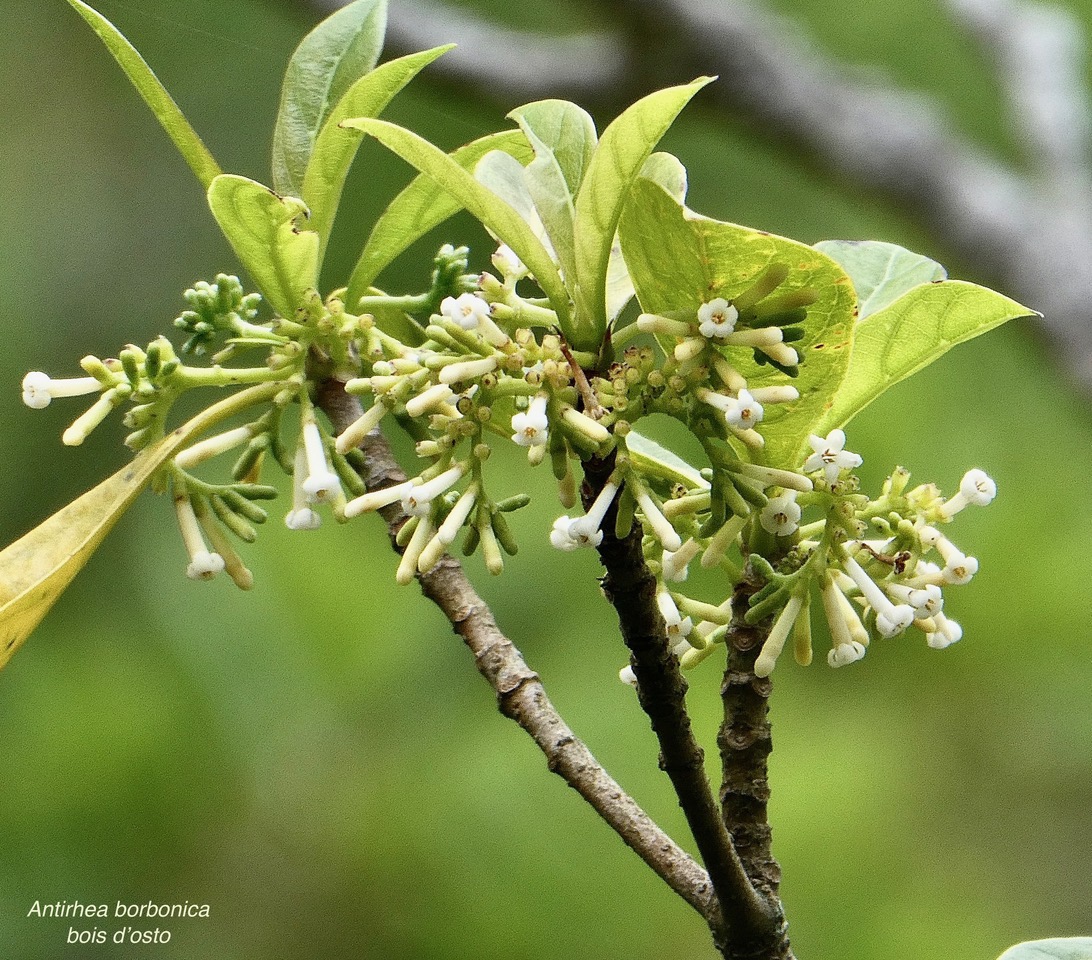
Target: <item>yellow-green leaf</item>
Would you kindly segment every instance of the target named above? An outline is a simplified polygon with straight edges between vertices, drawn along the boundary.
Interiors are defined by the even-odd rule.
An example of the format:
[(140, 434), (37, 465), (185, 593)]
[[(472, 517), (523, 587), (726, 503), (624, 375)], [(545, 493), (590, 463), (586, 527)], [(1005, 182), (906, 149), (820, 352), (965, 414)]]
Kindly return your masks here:
[(346, 120), (343, 125), (360, 129), (374, 137), (412, 166), (430, 177), (452, 196), (498, 238), (512, 249), (529, 269), (548, 298), (558, 317), (558, 324), (566, 338), (575, 343), (571, 331), (569, 297), (555, 264), (544, 246), (518, 212), (477, 181), (457, 161), (421, 137), (399, 126), (375, 119)]
[(354, 117), (374, 117), (379, 115), (399, 91), (428, 64), (453, 47), (448, 45), (400, 58), (382, 65), (363, 76), (352, 85), (326, 119), (316, 139), (303, 179), (301, 196), (310, 209), (309, 227), (319, 235), (321, 242), (320, 257), (328, 241), (346, 177), (363, 136), (360, 132), (342, 127), (340, 121)]
[(579, 349), (598, 351), (607, 326), (606, 288), (609, 258), (622, 210), (631, 187), (655, 146), (690, 99), (713, 78), (702, 77), (687, 85), (672, 87), (650, 94), (627, 109), (606, 128), (591, 159), (576, 199), (574, 232), (576, 276), (567, 279), (576, 292), (572, 344)]
[(1011, 319), (1034, 316), (1034, 312), (1007, 297), (986, 288), (962, 281), (940, 281), (915, 287), (892, 303), (856, 324), (849, 367), (828, 408), (813, 431), (820, 434), (842, 426), (890, 387), (933, 362), (954, 346), (979, 335)]
[[(351, 307), (364, 295), (383, 269), (418, 239), (461, 209), (462, 204), (431, 177), (421, 174), (396, 196), (377, 220), (353, 270), (348, 285), (345, 302)], [(468, 171), (484, 156), (495, 149), (508, 153), (525, 165), (533, 155), (530, 145), (520, 130), (507, 130), (482, 137), (459, 148), (450, 154), (452, 160)]]
[(214, 178), (208, 193), (209, 206), (222, 231), (265, 299), (282, 316), (289, 319), (317, 286), (319, 238), (313, 231), (297, 229), (294, 221), (307, 211), (301, 201), (294, 198), (283, 198), (264, 185), (237, 175), (225, 174)]
[(316, 139), (326, 119), (352, 85), (374, 67), (382, 49), (386, 26), (387, 0), (354, 0), (326, 18), (305, 37), (291, 57), (283, 81), (281, 100), (273, 132), (272, 174), (274, 187), (283, 195), (302, 196), (304, 177)]

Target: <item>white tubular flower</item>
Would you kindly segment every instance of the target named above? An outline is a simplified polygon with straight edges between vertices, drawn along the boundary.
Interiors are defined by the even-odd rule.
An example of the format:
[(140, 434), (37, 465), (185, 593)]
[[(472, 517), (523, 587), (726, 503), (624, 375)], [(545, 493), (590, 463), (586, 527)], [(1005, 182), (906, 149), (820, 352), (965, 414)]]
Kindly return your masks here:
[(191, 554), (191, 561), (187, 568), (187, 577), (194, 580), (210, 580), (225, 568), (224, 559), (217, 553), (211, 552), (206, 550)]
[(725, 342), (735, 346), (741, 346), (764, 349), (783, 343), (783, 331), (777, 326), (754, 329), (734, 331), (725, 337)]
[(637, 679), (631, 665), (626, 664), (619, 672), (619, 680), (624, 683), (634, 688), (637, 688)]
[(309, 507), (305, 506), (290, 511), (285, 515), (284, 522), (287, 528), (295, 531), (316, 529), (321, 526), (321, 517), (316, 511)]
[(318, 426), (313, 420), (306, 420), (303, 425), (302, 432), (303, 445), (306, 459), (307, 475), (301, 486), (309, 503), (320, 503), (336, 497), (341, 491), (340, 480), (330, 468), (326, 456), (326, 452)]
[(801, 511), (793, 492), (788, 492), (780, 496), (770, 499), (762, 510), (759, 517), (761, 526), (768, 532), (777, 536), (789, 536), (798, 529)]
[(687, 638), (695, 626), (690, 616), (683, 618), (668, 590), (660, 590), (657, 595), (657, 603), (665, 624), (668, 641), (674, 651), (681, 643), (686, 648), (690, 647)]
[(446, 546), (452, 543), (475, 505), (478, 493), (477, 484), (471, 484), (461, 496), (437, 531), (437, 539)]
[(507, 244), (502, 243), (491, 256), (492, 263), (505, 279), (519, 279), (528, 273), (527, 267)]
[(365, 494), (347, 502), (344, 508), (344, 515), (348, 518), (352, 518), (364, 513), (380, 509), (401, 499), (413, 486), (412, 481), (405, 481), (395, 485)]
[(814, 452), (805, 462), (803, 467), (804, 471), (809, 473), (822, 470), (829, 484), (833, 486), (837, 481), (840, 473), (843, 469), (853, 470), (863, 464), (863, 458), (857, 454), (845, 450), (846, 434), (840, 429), (833, 429), (825, 438), (810, 434), (808, 441)]
[(416, 418), (435, 409), (442, 404), (447, 403), (455, 394), (451, 387), (446, 382), (431, 386), (407, 401), (405, 405), (407, 415)]
[(411, 516), (425, 517), (430, 511), (434, 499), (448, 490), (464, 475), (466, 468), (461, 464), (456, 464), (427, 482), (420, 483), (417, 479), (410, 481), (410, 487), (402, 496), (401, 500), (404, 511)]
[(664, 580), (674, 582), (682, 582), (687, 579), (689, 563), (694, 559), (700, 549), (700, 545), (694, 538), (689, 538), (678, 551), (665, 550), (663, 554), (661, 572)]
[(359, 418), (347, 427), (336, 439), (336, 451), (343, 455), (359, 446), (366, 436), (379, 424), (390, 408), (381, 399), (376, 399), (366, 412)]
[(883, 637), (892, 637), (905, 630), (916, 618), (914, 609), (907, 604), (894, 604), (856, 561), (850, 556), (843, 561), (843, 569), (854, 582), (876, 613), (876, 629)]
[(603, 536), (599, 532), (599, 541), (589, 544), (583, 544), (572, 537), (570, 530), (574, 519), (566, 515), (562, 515), (555, 520), (550, 535), (550, 542), (556, 548), (568, 552), (574, 551), (584, 545), (592, 545), (597, 546)]
[(941, 568), (932, 562), (922, 560), (918, 562), (914, 569), (914, 576), (904, 582), (911, 588), (926, 588), (930, 585), (939, 586), (945, 582)]
[(705, 338), (724, 338), (733, 332), (739, 316), (737, 309), (723, 298), (716, 298), (711, 301), (700, 306), (697, 312), (697, 317), (699, 324), (699, 331)]
[(866, 649), (860, 642), (852, 641), (847, 644), (840, 644), (832, 648), (828, 653), (828, 664), (833, 668), (845, 666), (860, 660), (865, 656)]
[(775, 343), (760, 348), (769, 358), (783, 366), (793, 367), (799, 363), (799, 356), (795, 349), (783, 343)]
[(707, 348), (707, 339), (703, 337), (692, 337), (681, 340), (674, 348), (673, 353), (674, 359), (680, 364), (684, 364), (700, 355)]
[(930, 527), (922, 527), (919, 532), (922, 543), (933, 546), (945, 561), (945, 566), (941, 572), (943, 582), (955, 585), (969, 583), (978, 570), (979, 564), (975, 557), (963, 554), (947, 537)]
[(755, 675), (759, 677), (768, 677), (773, 671), (788, 636), (803, 605), (804, 594), (791, 596), (775, 622), (756, 660), (754, 668)]
[(609, 430), (595, 420), (571, 406), (567, 406), (564, 410), (562, 416), (566, 423), (596, 445), (607, 442), (611, 436)]
[(174, 459), (175, 464), (183, 469), (189, 470), (211, 458), (227, 451), (251, 439), (254, 431), (248, 426), (241, 426), (194, 444), (181, 452)]
[(396, 582), (404, 586), (411, 582), (418, 571), (418, 562), (425, 548), (435, 533), (435, 529), (428, 516), (423, 516), (419, 521), (404, 552), (396, 573)]
[(587, 512), (585, 516), (570, 521), (568, 533), (570, 538), (579, 546), (588, 546), (597, 547), (602, 541), (603, 535), (600, 528), (604, 518), (620, 487), (620, 483), (608, 482), (604, 486)]
[(792, 491), (801, 492), (809, 492), (814, 489), (812, 481), (807, 477), (797, 472), (762, 466), (757, 464), (741, 463), (734, 469), (743, 475), (758, 480), (762, 485), (764, 489), (774, 486), (780, 486)]
[(732, 427), (741, 430), (747, 430), (752, 428), (763, 419), (764, 411), (762, 406), (748, 390), (742, 390), (731, 404), (729, 409), (725, 412), (726, 423)]
[(209, 580), (224, 569), (224, 560), (219, 554), (209, 551), (205, 541), (191, 501), (187, 495), (175, 495), (176, 512), (183, 542), (190, 559), (186, 573), (189, 578), (195, 580)]
[(648, 491), (635, 485), (633, 491), (635, 500), (641, 509), (648, 524), (663, 547), (669, 551), (678, 551), (682, 546), (681, 538), (653, 500)]
[[(718, 351), (713, 358), (713, 366), (718, 376), (728, 389), (737, 394), (744, 389), (748, 389), (747, 381)], [(752, 394), (757, 396), (757, 390)]]
[(944, 517), (949, 519), (968, 505), (984, 506), (990, 504), (996, 495), (996, 484), (985, 472), (979, 469), (974, 469), (967, 472), (962, 479), (959, 492), (946, 502), (942, 508)]
[(764, 409), (747, 389), (741, 389), (736, 397), (727, 396), (701, 387), (697, 392), (698, 399), (724, 413), (727, 424), (734, 429), (742, 431), (751, 429), (764, 418)]
[(102, 394), (93, 405), (72, 423), (62, 434), (62, 444), (69, 446), (76, 446), (81, 444), (97, 426), (101, 424), (121, 399), (115, 389), (111, 389)]
[(463, 381), (476, 379), (495, 370), (498, 364), (496, 355), (488, 357), (452, 363), (440, 368), (439, 379), (442, 384), (451, 384)]
[(931, 583), (917, 588), (900, 583), (886, 583), (885, 587), (889, 595), (901, 602), (908, 604), (915, 609), (915, 620), (925, 620), (940, 612), (943, 606), (943, 596), (939, 586)]
[(671, 319), (654, 314), (643, 313), (636, 319), (637, 329), (644, 333), (661, 334), (683, 338), (690, 336), (692, 330), (691, 325), (684, 321)]
[(764, 404), (769, 403), (778, 403), (791, 402), (799, 399), (799, 391), (794, 386), (778, 386), (756, 387), (750, 391), (755, 400)]
[[(863, 657), (867, 635), (853, 607), (835, 583), (833, 577), (826, 576), (821, 591), (821, 595), (825, 614), (834, 644), (827, 661), (833, 666), (841, 666), (859, 659)], [(850, 659), (846, 658), (858, 648), (862, 651)]]
[(448, 297), (441, 302), (440, 311), (442, 316), (454, 322), (464, 329), (469, 330), (476, 328), (481, 320), (488, 317), (490, 312), (489, 306), (483, 299), (469, 292), (461, 294), (458, 298)]
[(308, 495), (303, 487), (307, 476), (307, 454), (303, 445), (298, 445), (295, 457), (293, 471), (293, 507), (285, 516), (284, 521), (287, 528), (291, 530), (306, 530), (317, 529), (321, 524), (321, 518), (317, 512), (310, 507)]
[(518, 445), (526, 447), (544, 446), (548, 439), (547, 396), (540, 394), (532, 400), (526, 412), (519, 412), (513, 415), (511, 422), (513, 433), (512, 440)]
[(24, 404), (33, 409), (44, 409), (56, 398), (79, 396), (99, 392), (103, 385), (94, 377), (55, 379), (40, 371), (31, 371), (26, 374), (22, 382), (22, 397)]
[(936, 629), (926, 635), (928, 645), (934, 649), (943, 649), (957, 642), (962, 638), (963, 632), (961, 626), (955, 621), (948, 618), (941, 613), (937, 613), (932, 619)]

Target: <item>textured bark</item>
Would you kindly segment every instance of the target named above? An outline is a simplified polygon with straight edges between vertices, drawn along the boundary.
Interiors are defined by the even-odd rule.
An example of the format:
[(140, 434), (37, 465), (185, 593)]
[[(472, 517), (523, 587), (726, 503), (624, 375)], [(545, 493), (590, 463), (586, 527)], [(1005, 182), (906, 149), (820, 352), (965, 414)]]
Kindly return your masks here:
[[(766, 900), (753, 888), (714, 800), (704, 766), (704, 752), (694, 737), (685, 703), (687, 685), (677, 660), (669, 647), (666, 629), (656, 601), (657, 581), (645, 563), (641, 547), (642, 531), (637, 521), (624, 540), (614, 536), (616, 509), (613, 504), (601, 526), (604, 535), (598, 550), (606, 572), (601, 585), (618, 615), (622, 638), (631, 652), (631, 663), (638, 682), (639, 703), (648, 716), (660, 746), (660, 766), (669, 776), (717, 895), (725, 921), (725, 936), (714, 941), (725, 957), (783, 959), (789, 954), (769, 952), (771, 943), (784, 939), (780, 905)], [(582, 495), (586, 506), (593, 502), (613, 471), (613, 457), (586, 462)]]
[[(749, 879), (764, 900), (776, 908), (776, 917), (763, 952), (752, 956), (790, 960), (792, 955), (779, 894), (780, 867), (772, 853), (772, 831), (767, 818), (767, 806), (770, 794), (766, 763), (772, 748), (771, 725), (768, 718), (768, 700), (772, 690), (772, 680), (754, 676), (754, 665), (768, 632), (768, 625), (749, 626), (737, 615), (727, 633), (728, 661), (721, 689), (724, 711), (724, 720), (718, 735), (723, 774), (720, 799), (723, 818)], [(745, 579), (735, 591), (734, 610), (744, 611), (755, 587)], [(740, 959), (753, 955), (739, 954)]]

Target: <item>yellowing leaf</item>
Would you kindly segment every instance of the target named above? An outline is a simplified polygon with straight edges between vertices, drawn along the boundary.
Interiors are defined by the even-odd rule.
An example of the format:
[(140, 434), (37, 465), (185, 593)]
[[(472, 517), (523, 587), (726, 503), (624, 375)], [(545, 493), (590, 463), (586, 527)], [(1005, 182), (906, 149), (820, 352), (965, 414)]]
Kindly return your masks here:
[(5, 665), (54, 604), (134, 499), (149, 483), (157, 470), (199, 433), (220, 420), (249, 405), (271, 397), (282, 386), (274, 382), (247, 389), (211, 407), (135, 457), (130, 464), (71, 503), (0, 552), (0, 669)]

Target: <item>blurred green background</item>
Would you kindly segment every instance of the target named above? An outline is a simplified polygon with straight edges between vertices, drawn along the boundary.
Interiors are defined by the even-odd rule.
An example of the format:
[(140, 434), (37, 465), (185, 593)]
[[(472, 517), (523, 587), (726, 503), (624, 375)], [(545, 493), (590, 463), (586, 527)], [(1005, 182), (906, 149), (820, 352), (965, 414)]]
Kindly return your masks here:
[[(258, 578), (253, 593), (190, 581), (169, 503), (145, 494), (0, 679), (0, 956), (17, 960), (77, 957), (263, 960), (326, 958), (711, 958), (705, 928), (547, 768), (531, 741), (498, 713), (466, 650), (416, 589), (394, 587), (394, 560), (377, 519), (293, 534), (274, 518), (246, 559)], [(795, 950), (803, 960), (990, 960), (1015, 940), (1092, 932), (1092, 674), (1089, 577), (1092, 425), (1087, 402), (1063, 382), (1028, 326), (1012, 326), (962, 347), (867, 410), (850, 432), (873, 489), (897, 462), (951, 490), (967, 467), (985, 467), (1001, 491), (991, 509), (963, 514), (952, 536), (983, 563), (973, 587), (951, 591), (948, 607), (965, 628), (965, 641), (939, 653), (912, 636), (883, 644), (850, 670), (782, 663), (775, 676), (772, 822)], [(6, 188), (0, 292), (7, 343), (0, 355), (1, 541), (8, 542), (125, 462), (120, 425), (108, 422), (81, 449), (62, 448), (58, 435), (81, 407), (60, 402), (37, 414), (20, 405), (18, 383), (27, 368), (65, 376), (81, 356), (148, 341), (178, 314), (185, 286), (237, 266), (207, 213), (198, 185), (90, 31), (61, 0), (3, 0), (0, 167)], [(616, 777), (677, 837), (685, 830), (632, 692), (615, 680), (624, 655), (596, 586), (594, 556), (552, 553), (545, 534), (558, 510), (545, 472), (535, 473), (534, 505), (517, 519), (522, 549), (499, 581), (470, 564), (500, 623), (543, 677), (558, 707)], [(100, 7), (142, 50), (226, 169), (265, 180), (281, 68), (315, 16), (286, 0), (101, 0)], [(903, 210), (830, 177), (752, 124), (714, 121), (696, 104), (665, 142), (691, 168), (691, 204), (706, 213), (805, 239), (873, 237), (903, 243), (947, 262), (955, 275), (975, 280)], [(780, 1), (830, 51), (941, 99), (958, 129), (1009, 156), (1017, 152), (988, 63), (933, 3)], [(69, 921), (26, 918), (32, 902), (208, 902), (210, 918), (171, 922), (172, 943), (156, 947), (65, 947)], [(387, 115), (450, 147), (501, 126), (508, 103), (483, 104), (424, 80), (397, 101)], [(344, 270), (384, 198), (408, 178), (408, 169), (369, 145), (362, 152), (331, 264)], [(718, 716), (719, 658), (694, 674), (690, 702), (711, 759)], [(519, 10), (498, 3), (498, 16), (531, 15), (545, 29), (564, 26), (565, 10), (545, 3)], [(418, 286), (423, 270), (388, 276), (392, 291)], [(480, 241), (483, 235), (461, 220), (445, 238)], [(1092, 3), (1072, 7), (1092, 23)]]

